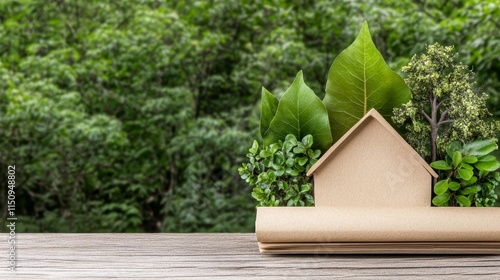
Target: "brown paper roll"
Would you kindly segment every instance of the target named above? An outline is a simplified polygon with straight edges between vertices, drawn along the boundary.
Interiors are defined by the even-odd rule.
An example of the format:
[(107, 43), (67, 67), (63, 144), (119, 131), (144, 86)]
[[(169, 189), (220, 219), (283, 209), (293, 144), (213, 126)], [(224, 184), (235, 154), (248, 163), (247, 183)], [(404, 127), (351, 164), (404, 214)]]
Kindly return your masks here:
[(500, 208), (471, 208), (449, 207), (374, 208), (295, 207), (257, 207), (256, 229), (257, 241), (263, 243), (303, 243), (374, 242), (500, 242)]

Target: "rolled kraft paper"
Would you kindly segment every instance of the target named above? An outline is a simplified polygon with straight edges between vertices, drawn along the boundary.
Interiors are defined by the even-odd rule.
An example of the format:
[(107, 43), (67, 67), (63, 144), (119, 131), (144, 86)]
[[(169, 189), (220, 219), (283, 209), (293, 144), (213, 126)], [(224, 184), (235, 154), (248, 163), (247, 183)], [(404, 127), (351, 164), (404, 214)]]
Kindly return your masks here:
[(264, 243), (269, 242), (424, 242), (449, 241), (458, 242), (483, 242), (500, 241), (500, 208), (482, 208), (440, 207), (374, 208), (295, 207), (257, 207), (256, 232), (258, 242)]
[(322, 253), (345, 254), (357, 254), (361, 253), (374, 254), (500, 254), (500, 242), (444, 242), (439, 242), (343, 242), (337, 242), (321, 243), (317, 242), (307, 243), (279, 243), (258, 243), (260, 252), (271, 254), (318, 254)]

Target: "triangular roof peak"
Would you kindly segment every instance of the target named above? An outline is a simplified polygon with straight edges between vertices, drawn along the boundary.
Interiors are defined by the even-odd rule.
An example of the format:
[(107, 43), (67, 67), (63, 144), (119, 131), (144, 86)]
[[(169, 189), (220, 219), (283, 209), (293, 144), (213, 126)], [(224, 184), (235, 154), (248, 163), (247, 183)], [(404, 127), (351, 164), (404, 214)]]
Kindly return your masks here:
[(377, 121), (385, 128), (387, 132), (398, 140), (405, 149), (404, 149), (408, 154), (409, 158), (413, 158), (414, 159), (427, 170), (427, 172), (437, 179), (438, 175), (427, 163), (399, 134), (384, 118), (377, 110), (373, 108), (350, 129), (331, 147), (327, 150), (323, 156), (313, 165), (307, 173), (307, 176), (311, 176), (332, 154), (336, 149), (349, 139), (353, 132), (357, 130), (361, 125), (371, 119), (373, 119)]

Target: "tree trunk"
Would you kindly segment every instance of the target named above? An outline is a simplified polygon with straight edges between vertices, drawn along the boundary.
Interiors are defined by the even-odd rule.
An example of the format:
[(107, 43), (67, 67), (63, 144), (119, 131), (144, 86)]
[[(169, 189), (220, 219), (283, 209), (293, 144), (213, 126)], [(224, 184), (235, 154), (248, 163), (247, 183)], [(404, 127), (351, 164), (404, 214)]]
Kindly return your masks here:
[(430, 138), (431, 146), (431, 161), (429, 162), (433, 162), (436, 161), (437, 157), (437, 141), (438, 127), (433, 125), (431, 125), (431, 140)]
[[(437, 147), (437, 139), (438, 129), (437, 125), (432, 125), (431, 123), (431, 162), (432, 162), (436, 161)], [(432, 177), (432, 188), (437, 182), (437, 178)]]
[[(424, 115), (428, 121), (431, 127), (431, 137), (430, 141), (431, 149), (431, 159), (430, 163), (436, 161), (437, 155), (437, 139), (439, 127), (438, 119), (437, 118), (439, 107), (441, 103), (438, 104), (438, 99), (436, 95), (430, 95), (429, 97), (431, 108), (431, 117), (427, 116), (424, 112)], [(437, 182), (437, 178), (433, 178), (432, 181), (432, 188)]]

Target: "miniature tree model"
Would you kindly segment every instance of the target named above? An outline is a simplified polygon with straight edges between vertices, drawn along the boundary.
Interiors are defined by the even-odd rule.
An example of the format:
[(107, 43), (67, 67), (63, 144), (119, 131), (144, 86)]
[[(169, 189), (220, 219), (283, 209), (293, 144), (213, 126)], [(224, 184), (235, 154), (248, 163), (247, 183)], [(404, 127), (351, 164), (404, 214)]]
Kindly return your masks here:
[(494, 138), (500, 127), (500, 123), (491, 119), (486, 103), (488, 97), (485, 93), (479, 94), (474, 91), (474, 73), (465, 65), (455, 62), (458, 54), (453, 52), (453, 47), (449, 46), (443, 47), (436, 43), (427, 47), (427, 53), (413, 56), (408, 65), (402, 69), (408, 74), (406, 82), (411, 89), (413, 95), (412, 100), (400, 107), (394, 109), (393, 121), (397, 124), (404, 125), (407, 131), (403, 137), (429, 162), (433, 162), (445, 156), (445, 147), (453, 140), (460, 140), (463, 144), (476, 139)]

